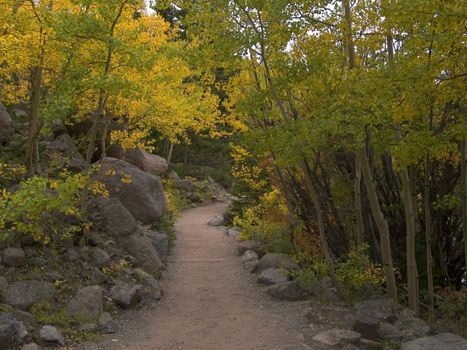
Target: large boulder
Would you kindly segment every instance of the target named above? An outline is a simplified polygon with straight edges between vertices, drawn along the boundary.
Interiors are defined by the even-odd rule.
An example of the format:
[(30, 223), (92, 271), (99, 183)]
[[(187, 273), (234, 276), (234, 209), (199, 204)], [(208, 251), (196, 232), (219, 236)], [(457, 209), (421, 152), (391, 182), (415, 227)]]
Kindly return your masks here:
[(259, 261), (255, 268), (255, 272), (261, 272), (269, 268), (282, 269), (287, 271), (300, 269), (299, 267), (289, 256), (285, 254), (270, 253), (263, 256)]
[(450, 333), (444, 333), (436, 335), (420, 338), (403, 343), (400, 350), (438, 350), (442, 349), (449, 350), (467, 350), (467, 340), (460, 336)]
[(93, 179), (104, 184), (112, 197), (119, 199), (123, 205), (133, 216), (137, 220), (145, 224), (152, 224), (163, 216), (166, 210), (166, 197), (160, 179), (155, 176), (141, 170), (135, 166), (127, 162), (112, 158), (104, 158), (100, 163), (99, 170), (93, 175)]
[(9, 114), (3, 104), (0, 101), (0, 144), (4, 143), (8, 138), (14, 131), (13, 124), (12, 120)]
[(325, 331), (316, 335), (311, 339), (320, 345), (323, 345), (330, 348), (342, 347), (348, 344), (355, 344), (359, 342), (361, 336), (359, 333), (352, 331), (340, 329), (334, 329), (332, 330)]
[(44, 281), (36, 280), (25, 280), (16, 282), (9, 285), (5, 296), (5, 302), (14, 307), (23, 310), (27, 310), (32, 305), (41, 301), (52, 301), (57, 298), (58, 294), (53, 284)]
[(284, 270), (271, 268), (268, 268), (263, 271), (258, 275), (257, 280), (258, 283), (268, 285), (272, 285), (285, 282), (288, 281), (288, 277), (286, 273), (284, 273)]
[(149, 274), (140, 268), (136, 268), (134, 271), (135, 276), (140, 282), (143, 288), (142, 293), (142, 298), (150, 301), (153, 300), (159, 300), (162, 296), (162, 290), (157, 280)]
[(67, 306), (67, 310), (71, 315), (76, 317), (80, 320), (84, 321), (89, 322), (97, 320), (100, 315), (103, 311), (103, 291), (101, 287), (97, 286), (89, 286), (81, 289), (77, 292), (75, 296), (71, 299)]
[(138, 229), (135, 218), (130, 213), (117, 198), (112, 198), (100, 197), (93, 200), (90, 204), (88, 210), (91, 220), (98, 225), (109, 234), (115, 237), (122, 237), (130, 235)]
[(305, 298), (307, 294), (305, 290), (299, 286), (299, 284), (295, 281), (287, 281), (279, 284), (275, 284), (267, 288), (266, 292), (271, 296), (276, 299), (283, 300), (296, 301), (301, 300)]
[(168, 163), (164, 158), (157, 155), (151, 154), (143, 150), (137, 148), (125, 150), (119, 145), (112, 145), (107, 152), (107, 156), (123, 160), (135, 166), (144, 171), (154, 175), (161, 175), (165, 173), (168, 169)]
[(168, 236), (164, 233), (162, 233), (155, 231), (144, 229), (144, 232), (146, 235), (151, 241), (153, 246), (156, 250), (158, 253), (159, 257), (164, 259), (168, 254), (169, 248), (169, 243)]
[(219, 215), (213, 217), (208, 220), (208, 225), (216, 227), (221, 226), (224, 224), (224, 220), (223, 216)]

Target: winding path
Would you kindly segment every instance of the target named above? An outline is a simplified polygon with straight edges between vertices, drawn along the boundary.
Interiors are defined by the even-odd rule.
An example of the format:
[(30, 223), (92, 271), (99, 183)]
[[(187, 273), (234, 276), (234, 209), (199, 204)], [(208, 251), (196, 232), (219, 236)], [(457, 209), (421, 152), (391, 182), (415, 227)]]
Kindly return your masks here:
[(223, 212), (226, 208), (226, 204), (218, 204), (187, 210), (176, 223), (178, 239), (161, 282), (165, 295), (155, 308), (128, 312), (122, 321), (121, 329), (117, 334), (105, 337), (98, 344), (87, 344), (81, 349), (170, 350), (296, 350), (310, 349), (303, 344), (302, 328), (302, 311), (305, 305), (301, 303), (277, 302), (264, 293), (263, 288), (255, 283), (255, 277), (244, 270), (237, 254), (236, 243), (223, 233), (224, 229), (208, 226), (207, 221), (212, 217)]

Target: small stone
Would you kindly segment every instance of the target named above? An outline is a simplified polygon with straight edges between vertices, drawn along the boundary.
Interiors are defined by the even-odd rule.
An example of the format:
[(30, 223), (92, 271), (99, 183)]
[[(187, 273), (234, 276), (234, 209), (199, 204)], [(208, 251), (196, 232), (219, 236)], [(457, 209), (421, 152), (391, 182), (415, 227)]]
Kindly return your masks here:
[(238, 243), (238, 253), (241, 257), (247, 250), (251, 250), (257, 253), (259, 257), (262, 256), (262, 251), (263, 253), (264, 246), (261, 242), (252, 240), (246, 240)]
[(71, 248), (68, 248), (64, 256), (65, 260), (70, 261), (68, 262), (73, 262), (79, 259), (80, 257), (80, 256), (75, 249)]
[(223, 216), (215, 216), (208, 221), (208, 225), (211, 226), (217, 227), (218, 226), (222, 226), (224, 222), (224, 220)]
[(131, 286), (122, 282), (120, 282), (113, 286), (110, 291), (111, 293), (111, 298), (122, 308), (126, 309), (135, 304), (141, 301), (141, 296), (142, 286), (140, 285)]
[(281, 283), (288, 281), (287, 273), (283, 270), (279, 269), (269, 268), (263, 271), (262, 271), (260, 275), (258, 275), (257, 280), (257, 282), (263, 284), (267, 285), (271, 285)]
[(8, 282), (6, 278), (2, 276), (0, 276), (0, 300), (4, 300), (3, 299), (5, 296), (6, 292), (8, 288)]
[(99, 319), (99, 325), (100, 329), (106, 333), (111, 334), (116, 333), (118, 330), (118, 324), (115, 322), (110, 314), (106, 312), (105, 312), (103, 313), (102, 313)]
[(33, 316), (28, 312), (23, 311), (19, 310), (15, 310), (13, 313), (13, 317), (17, 320), (22, 322), (24, 325), (27, 331), (31, 332), (35, 330), (37, 325), (37, 322)]
[(357, 332), (346, 330), (337, 329), (335, 330), (331, 330), (320, 333), (316, 335), (312, 338), (315, 342), (326, 346), (335, 347), (341, 345), (341, 346), (349, 343), (353, 344), (357, 343), (360, 339), (361, 335)]
[(258, 265), (258, 260), (249, 260), (251, 261), (244, 262), (243, 265), (246, 270), (250, 272), (253, 272), (255, 270), (257, 263)]
[(111, 259), (108, 253), (103, 250), (99, 248), (93, 248), (91, 252), (91, 261), (94, 266), (98, 268), (102, 268), (108, 265)]
[(275, 284), (267, 288), (266, 292), (271, 296), (276, 299), (280, 300), (284, 300), (295, 301), (304, 299), (306, 295), (306, 291), (299, 286), (298, 282), (294, 281), (287, 281), (279, 284)]
[(35, 343), (28, 343), (30, 344), (26, 344), (21, 347), (21, 350), (41, 350), (41, 348)]
[(239, 239), (237, 238), (241, 235), (241, 231), (235, 228), (229, 228), (227, 231), (228, 236), (234, 239)]
[(263, 256), (259, 261), (255, 269), (255, 272), (261, 272), (268, 268), (282, 269), (287, 271), (300, 269), (299, 267), (289, 256), (285, 254), (270, 253)]
[(134, 273), (137, 277), (141, 283), (143, 287), (143, 297), (150, 299), (160, 300), (162, 296), (162, 290), (159, 285), (156, 279), (146, 272), (139, 268), (134, 269)]
[(39, 334), (40, 338), (44, 341), (50, 343), (58, 344), (62, 346), (66, 345), (65, 344), (65, 341), (63, 336), (60, 331), (56, 328), (47, 324), (40, 329)]
[(21, 265), (25, 260), (25, 255), (24, 251), (20, 248), (10, 247), (11, 248), (6, 248), (3, 252), (2, 260), (4, 265), (8, 267), (17, 267)]
[(258, 261), (258, 254), (255, 252), (251, 250), (247, 250), (243, 255), (241, 259), (241, 260), (243, 263), (254, 260)]
[(31, 264), (36, 267), (41, 267), (47, 265), (47, 260), (42, 257), (38, 256), (31, 258)]
[(85, 332), (96, 332), (98, 329), (98, 325), (94, 323), (88, 323), (81, 326), (80, 329)]

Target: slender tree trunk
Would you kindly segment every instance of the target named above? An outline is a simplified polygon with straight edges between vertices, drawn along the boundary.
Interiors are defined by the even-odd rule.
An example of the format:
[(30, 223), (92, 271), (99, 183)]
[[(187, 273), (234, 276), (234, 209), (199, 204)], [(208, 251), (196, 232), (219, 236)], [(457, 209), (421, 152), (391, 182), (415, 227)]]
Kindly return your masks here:
[(465, 265), (464, 268), (464, 278), (467, 278), (467, 140), (463, 140), (461, 147), (462, 156), (461, 173), (462, 173), (461, 178), (461, 188), (463, 208), (462, 211), (463, 218), (462, 220), (463, 228), (464, 250)]
[(381, 209), (377, 193), (376, 186), (373, 180), (370, 167), (365, 149), (361, 148), (357, 153), (362, 167), (363, 178), (367, 192), (371, 210), (378, 230), (380, 235), (381, 252), (385, 274), (387, 289), (389, 295), (394, 301), (398, 302), (397, 289), (394, 273), (394, 269), (392, 261), (392, 253), (391, 249), (389, 227)]
[(357, 227), (356, 243), (357, 247), (362, 247), (364, 243), (364, 228), (362, 208), (361, 184), (361, 165), (358, 157), (355, 157), (355, 169), (354, 190), (355, 212)]
[(36, 159), (38, 156), (37, 140), (40, 130), (40, 124), (39, 120), (40, 116), (40, 110), (41, 92), (43, 69), (39, 67), (37, 67), (32, 70), (31, 85), (32, 90), (31, 99), (31, 109), (27, 144), (26, 149), (26, 163), (29, 176), (36, 175), (38, 170), (36, 166), (37, 164)]
[(106, 157), (107, 145), (106, 141), (107, 141), (108, 128), (109, 122), (108, 118), (106, 118), (105, 121), (103, 130), (101, 138), (101, 156), (100, 158), (101, 160)]
[(170, 143), (169, 151), (166, 159), (168, 164), (170, 164), (173, 153), (174, 148), (174, 144), (173, 143), (169, 141)]
[(434, 316), (434, 293), (433, 270), (432, 243), (432, 228), (430, 188), (430, 165), (428, 156), (425, 161), (424, 188), (424, 203), (425, 225), (426, 254), (427, 283), (428, 287), (429, 305), (429, 322), (431, 326), (433, 324)]

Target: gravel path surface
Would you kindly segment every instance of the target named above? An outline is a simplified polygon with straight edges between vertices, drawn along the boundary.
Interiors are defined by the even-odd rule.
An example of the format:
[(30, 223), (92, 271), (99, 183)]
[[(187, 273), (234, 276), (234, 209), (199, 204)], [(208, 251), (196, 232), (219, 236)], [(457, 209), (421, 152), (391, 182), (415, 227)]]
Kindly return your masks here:
[(117, 334), (104, 337), (100, 342), (82, 345), (78, 349), (89, 350), (111, 349), (142, 350), (302, 350), (310, 348), (303, 344), (303, 327), (304, 323), (302, 312), (306, 303), (279, 302), (269, 297), (255, 281), (255, 276), (245, 271), (237, 254), (236, 243), (224, 233), (225, 228), (210, 227), (206, 224), (210, 218), (225, 211), (227, 204), (219, 203), (213, 205), (187, 210), (176, 223), (178, 238), (161, 281), (164, 292), (162, 300), (153, 308), (126, 312), (119, 321), (121, 329)]

